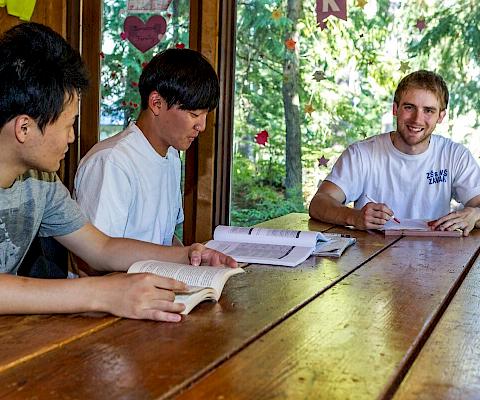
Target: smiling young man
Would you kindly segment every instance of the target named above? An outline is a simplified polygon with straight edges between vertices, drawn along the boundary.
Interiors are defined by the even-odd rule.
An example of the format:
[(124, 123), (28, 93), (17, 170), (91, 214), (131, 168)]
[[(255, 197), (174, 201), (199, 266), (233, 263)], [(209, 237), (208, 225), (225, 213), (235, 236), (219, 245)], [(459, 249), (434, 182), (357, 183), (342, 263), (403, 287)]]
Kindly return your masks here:
[(143, 70), (139, 83), (142, 109), (136, 122), (132, 122), (124, 131), (95, 145), (81, 161), (75, 180), (75, 198), (92, 223), (103, 232), (112, 236), (133, 238), (163, 245), (181, 244), (174, 236), (175, 226), (183, 221), (181, 182), (181, 166), (178, 151), (185, 151), (205, 128), (207, 113), (217, 107), (219, 96), (219, 83), (214, 69), (200, 53), (189, 49), (168, 49), (156, 55)]
[(35, 237), (52, 237), (84, 260), (94, 269), (103, 272), (126, 271), (133, 262), (146, 259), (155, 259), (183, 263), (237, 266), (231, 258), (197, 244), (183, 248), (166, 247), (134, 240), (108, 237), (88, 222), (55, 173), (74, 138), (73, 126), (78, 112), (78, 99), (88, 82), (84, 65), (79, 54), (58, 34), (41, 24), (25, 23), (10, 29), (0, 37), (0, 149), (0, 299), (0, 314), (72, 313), (94, 311), (109, 312), (117, 316), (179, 322), (184, 305), (174, 303), (174, 291), (185, 289), (181, 282), (150, 274), (128, 274), (122, 273), (76, 279), (41, 279), (16, 275)]
[[(480, 170), (478, 163), (465, 147), (446, 138), (433, 134), (437, 123), (441, 123), (445, 116), (449, 95), (445, 82), (437, 73), (421, 70), (409, 74), (401, 80), (394, 95), (393, 114), (396, 118), (396, 130), (369, 138), (351, 145), (344, 151), (325, 180), (321, 184), (310, 205), (310, 216), (326, 222), (354, 226), (359, 229), (379, 229), (394, 215), (399, 219), (430, 219), (432, 229), (443, 230), (462, 229), (466, 236), (475, 226), (479, 227), (480, 212)], [(464, 205), (463, 209), (451, 212), (450, 203), (452, 198)], [(346, 207), (349, 202), (354, 202), (354, 208)], [(374, 199), (379, 203), (369, 200)]]

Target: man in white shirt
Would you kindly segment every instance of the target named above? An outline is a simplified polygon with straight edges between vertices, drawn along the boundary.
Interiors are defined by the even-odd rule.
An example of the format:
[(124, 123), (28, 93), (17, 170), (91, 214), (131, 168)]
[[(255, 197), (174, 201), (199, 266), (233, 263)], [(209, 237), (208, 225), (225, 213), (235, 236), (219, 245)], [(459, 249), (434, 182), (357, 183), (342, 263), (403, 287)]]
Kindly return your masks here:
[(187, 49), (168, 49), (156, 55), (143, 70), (139, 83), (142, 109), (136, 122), (132, 122), (124, 131), (95, 145), (81, 161), (75, 179), (75, 198), (92, 223), (103, 232), (114, 237), (127, 237), (164, 245), (172, 245), (176, 225), (183, 222), (181, 183), (181, 166), (178, 151), (185, 151), (205, 128), (207, 114), (219, 104), (219, 84), (215, 71), (200, 53)]
[[(399, 83), (394, 96), (393, 111), (397, 125), (396, 131), (375, 136), (350, 145), (342, 154), (327, 177), (321, 184), (310, 205), (310, 216), (326, 222), (354, 226), (359, 229), (380, 229), (394, 214), (397, 219), (428, 219), (432, 230), (448, 230), (461, 229), (466, 237), (475, 226), (480, 227), (480, 167), (469, 151), (462, 145), (432, 133), (445, 116), (449, 96), (447, 87), (443, 79), (433, 72), (421, 70), (408, 75)], [(462, 210), (450, 212), (450, 202), (452, 198), (465, 206)], [(354, 202), (354, 208), (346, 207), (349, 202)]]

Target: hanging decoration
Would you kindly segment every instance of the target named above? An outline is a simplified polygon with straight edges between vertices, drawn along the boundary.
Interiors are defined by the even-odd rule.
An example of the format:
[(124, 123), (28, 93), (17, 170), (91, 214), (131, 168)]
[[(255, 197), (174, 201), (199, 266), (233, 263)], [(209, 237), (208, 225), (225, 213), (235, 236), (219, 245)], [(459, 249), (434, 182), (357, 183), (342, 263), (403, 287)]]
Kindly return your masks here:
[(267, 131), (265, 130), (261, 130), (263, 131), (259, 132), (255, 135), (255, 139), (256, 143), (260, 145), (265, 146), (268, 140), (269, 135)]
[(326, 24), (325, 21), (329, 16), (333, 16), (346, 21), (347, 19), (347, 7), (346, 0), (317, 0), (316, 2), (317, 22), (321, 29), (322, 30), (326, 28)]
[(367, 0), (357, 0), (357, 3), (356, 4), (358, 7), (363, 9), (368, 2)]
[(408, 61), (401, 61), (400, 64), (399, 71), (403, 72), (401, 73), (406, 73), (410, 68), (410, 66)]
[(128, 40), (139, 50), (143, 53), (152, 48), (162, 40), (166, 32), (167, 22), (161, 15), (154, 15), (145, 22), (136, 16), (128, 16), (124, 22), (124, 31), (121, 35), (122, 39)]
[(321, 167), (323, 166), (326, 167), (329, 161), (329, 159), (325, 158), (323, 154), (320, 159), (319, 157), (317, 160), (318, 160), (318, 166)]
[(163, 11), (167, 10), (172, 0), (127, 0), (127, 12), (133, 13), (134, 12), (140, 13), (149, 12)]
[(322, 71), (318, 70), (314, 72), (313, 77), (317, 82), (321, 82), (320, 81), (325, 79), (325, 73)]
[(271, 16), (273, 20), (278, 21), (282, 16), (282, 12), (278, 9), (274, 9), (276, 10), (272, 11)]
[(290, 38), (285, 41), (285, 45), (288, 50), (293, 51), (295, 50), (296, 44), (297, 42), (291, 38)]
[(419, 18), (416, 23), (416, 27), (419, 29), (420, 33), (426, 28), (426, 23), (424, 18)]
[(314, 112), (315, 110), (312, 104), (311, 103), (304, 105), (304, 112), (308, 114), (310, 114)]
[(36, 0), (0, 0), (0, 7), (7, 7), (7, 13), (17, 17), (21, 20), (26, 21), (30, 21), (36, 4)]

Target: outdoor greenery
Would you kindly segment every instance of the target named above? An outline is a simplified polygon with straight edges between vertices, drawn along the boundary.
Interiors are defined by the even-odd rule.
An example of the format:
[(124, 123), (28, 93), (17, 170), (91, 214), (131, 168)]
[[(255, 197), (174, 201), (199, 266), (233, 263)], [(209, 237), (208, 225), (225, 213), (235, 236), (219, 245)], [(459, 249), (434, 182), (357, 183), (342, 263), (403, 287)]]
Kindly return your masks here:
[[(466, 118), (467, 124), (460, 139), (468, 145), (475, 140), (474, 132), (479, 123), (480, 90), (480, 4), (475, 0), (370, 0), (363, 6), (361, 0), (348, 0), (348, 21), (329, 17), (323, 31), (316, 23), (315, 0), (237, 0), (237, 17), (235, 100), (231, 222), (235, 225), (249, 225), (293, 211), (304, 211), (320, 179), (324, 178), (341, 151), (350, 143), (392, 128), (391, 108), (394, 89), (399, 80), (409, 72), (422, 68), (438, 71), (445, 78), (451, 90), (451, 99), (448, 122), (442, 133), (453, 137), (456, 119)], [(173, 0), (170, 6), (167, 34), (160, 44), (143, 54), (120, 37), (125, 16), (119, 11), (126, 8), (126, 0), (104, 0), (104, 57), (102, 67), (102, 114), (106, 125), (125, 125), (136, 116), (140, 102), (136, 85), (144, 63), (160, 50), (180, 42), (188, 45), (189, 0)], [(265, 129), (268, 133), (267, 144), (256, 143), (255, 136)], [(330, 160), (327, 165), (318, 166), (322, 156)], [(111, 133), (112, 128), (105, 128), (105, 136)]]

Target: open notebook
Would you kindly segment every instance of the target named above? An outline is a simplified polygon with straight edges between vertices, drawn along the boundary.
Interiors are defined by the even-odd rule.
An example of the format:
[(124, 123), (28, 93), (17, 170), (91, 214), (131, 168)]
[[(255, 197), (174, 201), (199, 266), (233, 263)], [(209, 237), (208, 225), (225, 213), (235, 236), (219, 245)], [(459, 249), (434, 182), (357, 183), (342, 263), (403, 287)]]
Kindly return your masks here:
[(463, 235), (461, 230), (448, 231), (444, 231), (432, 230), (428, 225), (428, 220), (420, 219), (402, 219), (399, 223), (389, 220), (384, 226), (381, 230), (384, 231), (385, 235), (406, 236), (440, 236), (459, 237)]

